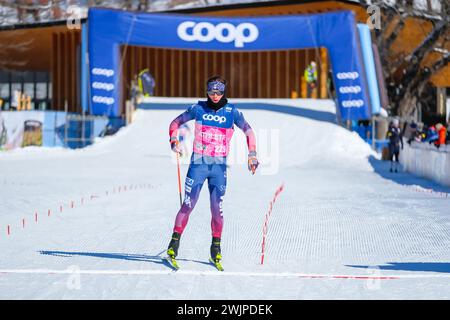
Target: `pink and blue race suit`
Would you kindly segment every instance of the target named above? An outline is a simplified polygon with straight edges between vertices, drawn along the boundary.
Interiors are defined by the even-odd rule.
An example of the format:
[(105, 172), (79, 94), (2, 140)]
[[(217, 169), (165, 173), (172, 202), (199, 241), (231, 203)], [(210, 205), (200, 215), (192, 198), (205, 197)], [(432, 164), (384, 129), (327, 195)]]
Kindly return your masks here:
[(171, 122), (169, 129), (169, 137), (177, 137), (178, 128), (187, 121), (195, 120), (195, 136), (192, 156), (185, 183), (185, 195), (183, 203), (177, 215), (173, 231), (182, 234), (187, 224), (190, 215), (199, 197), (204, 181), (208, 178), (208, 187), (210, 195), (210, 205), (212, 217), (211, 224), (212, 236), (221, 238), (223, 224), (222, 203), (226, 188), (226, 160), (230, 147), (230, 143), (234, 130), (234, 124), (245, 133), (249, 152), (256, 150), (255, 136), (252, 129), (245, 119), (242, 113), (232, 104), (228, 103), (217, 111), (207, 106), (206, 101), (200, 101), (193, 105)]

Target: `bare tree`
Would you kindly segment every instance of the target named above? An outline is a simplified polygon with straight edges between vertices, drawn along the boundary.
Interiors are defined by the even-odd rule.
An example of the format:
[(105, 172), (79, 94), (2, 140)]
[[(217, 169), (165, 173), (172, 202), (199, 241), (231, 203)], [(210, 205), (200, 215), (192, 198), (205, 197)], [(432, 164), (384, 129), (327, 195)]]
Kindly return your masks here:
[(44, 21), (57, 20), (66, 17), (61, 7), (70, 4), (73, 0), (0, 0), (0, 8), (4, 10), (7, 9), (9, 15), (15, 13), (15, 19), (11, 19), (13, 17), (9, 17), (14, 23), (39, 22)]
[(21, 68), (27, 65), (29, 61), (22, 59), (17, 59), (17, 53), (25, 52), (29, 50), (34, 40), (32, 39), (20, 41), (16, 41), (17, 35), (22, 31), (16, 30), (14, 34), (5, 33), (2, 37), (2, 50), (0, 50), (0, 70), (11, 70)]
[(148, 11), (149, 9), (149, 1), (147, 0), (139, 0), (138, 11)]
[[(393, 111), (403, 116), (411, 116), (415, 109), (432, 75), (448, 65), (448, 52), (445, 48), (450, 36), (450, 5), (447, 0), (441, 2), (440, 11), (433, 11), (431, 1), (427, 1), (426, 8), (419, 9), (413, 0), (398, 1), (393, 5), (381, 0), (382, 1), (371, 1), (382, 9), (382, 26), (390, 26), (375, 31), (376, 39), (382, 62), (385, 79), (397, 88), (389, 96)], [(404, 28), (407, 18), (415, 18), (430, 22), (432, 27), (422, 42), (409, 53), (394, 56), (392, 52), (392, 45), (398, 38)], [(424, 59), (432, 52), (438, 52), (442, 55), (429, 67), (424, 66)], [(368, 4), (365, 0), (360, 2)]]

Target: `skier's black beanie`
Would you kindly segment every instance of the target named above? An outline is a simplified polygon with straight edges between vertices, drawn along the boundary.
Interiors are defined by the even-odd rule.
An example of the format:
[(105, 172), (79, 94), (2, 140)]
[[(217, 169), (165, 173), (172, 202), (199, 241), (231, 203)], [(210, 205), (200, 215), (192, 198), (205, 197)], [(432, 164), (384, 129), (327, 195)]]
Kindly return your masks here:
[(208, 83), (216, 81), (223, 83), (225, 86), (225, 90), (224, 94), (220, 100), (216, 103), (213, 102), (208, 95), (209, 94), (206, 94), (207, 98), (207, 102), (208, 107), (212, 108), (212, 109), (217, 111), (228, 103), (228, 101), (226, 97), (227, 91), (227, 81), (223, 78), (220, 76), (214, 76), (210, 78), (209, 78), (206, 83), (206, 87), (208, 87)]

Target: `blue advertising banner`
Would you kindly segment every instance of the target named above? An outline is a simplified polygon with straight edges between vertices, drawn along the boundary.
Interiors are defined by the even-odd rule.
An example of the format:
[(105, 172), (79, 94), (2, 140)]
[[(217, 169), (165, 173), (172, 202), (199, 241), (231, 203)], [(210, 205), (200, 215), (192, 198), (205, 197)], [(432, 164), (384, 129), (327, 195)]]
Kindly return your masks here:
[(90, 99), (92, 115), (120, 116), (121, 107), (120, 86), (122, 67), (119, 49), (121, 45), (151, 46), (165, 48), (213, 51), (250, 51), (295, 49), (324, 47), (328, 49), (331, 62), (339, 109), (342, 120), (369, 119), (371, 114), (363, 62), (354, 15), (352, 11), (344, 11), (320, 14), (252, 18), (205, 17), (163, 14), (138, 13), (107, 9), (93, 8), (89, 10), (88, 23), (90, 78)]

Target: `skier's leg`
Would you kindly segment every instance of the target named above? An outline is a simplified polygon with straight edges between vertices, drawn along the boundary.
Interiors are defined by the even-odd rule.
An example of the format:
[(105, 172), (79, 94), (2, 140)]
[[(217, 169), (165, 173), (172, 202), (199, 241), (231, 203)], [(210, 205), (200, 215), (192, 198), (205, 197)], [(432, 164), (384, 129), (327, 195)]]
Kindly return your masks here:
[(393, 172), (394, 158), (394, 154), (393, 150), (392, 145), (389, 145), (389, 150), (390, 166), (390, 172)]
[(212, 216), (211, 221), (212, 241), (210, 249), (211, 257), (215, 262), (221, 260), (221, 250), (220, 246), (223, 227), (223, 213), (222, 209), (223, 199), (226, 189), (226, 165), (219, 165), (217, 164), (213, 166), (211, 174), (208, 178), (208, 186), (210, 194), (210, 204), (211, 212)]
[(198, 164), (191, 164), (186, 177), (185, 188), (185, 196), (184, 201), (176, 217), (172, 237), (167, 250), (167, 255), (173, 259), (178, 255), (178, 250), (181, 236), (188, 222), (190, 213), (191, 213), (197, 201), (206, 176), (207, 171)]
[(396, 150), (395, 155), (395, 164), (396, 164), (395, 168), (395, 172), (398, 172), (399, 164), (399, 150)]
[(195, 206), (199, 196), (203, 183), (206, 178), (206, 174), (205, 165), (199, 164), (191, 164), (188, 171), (185, 183), (185, 195), (183, 203), (180, 209), (177, 214), (173, 231), (182, 234), (188, 222), (189, 216)]
[(211, 222), (212, 237), (220, 238), (222, 233), (223, 225), (223, 215), (222, 208), (223, 198), (225, 194), (226, 188), (226, 164), (216, 164), (212, 166), (211, 173), (208, 178), (208, 186), (210, 194), (210, 205), (212, 217)]

